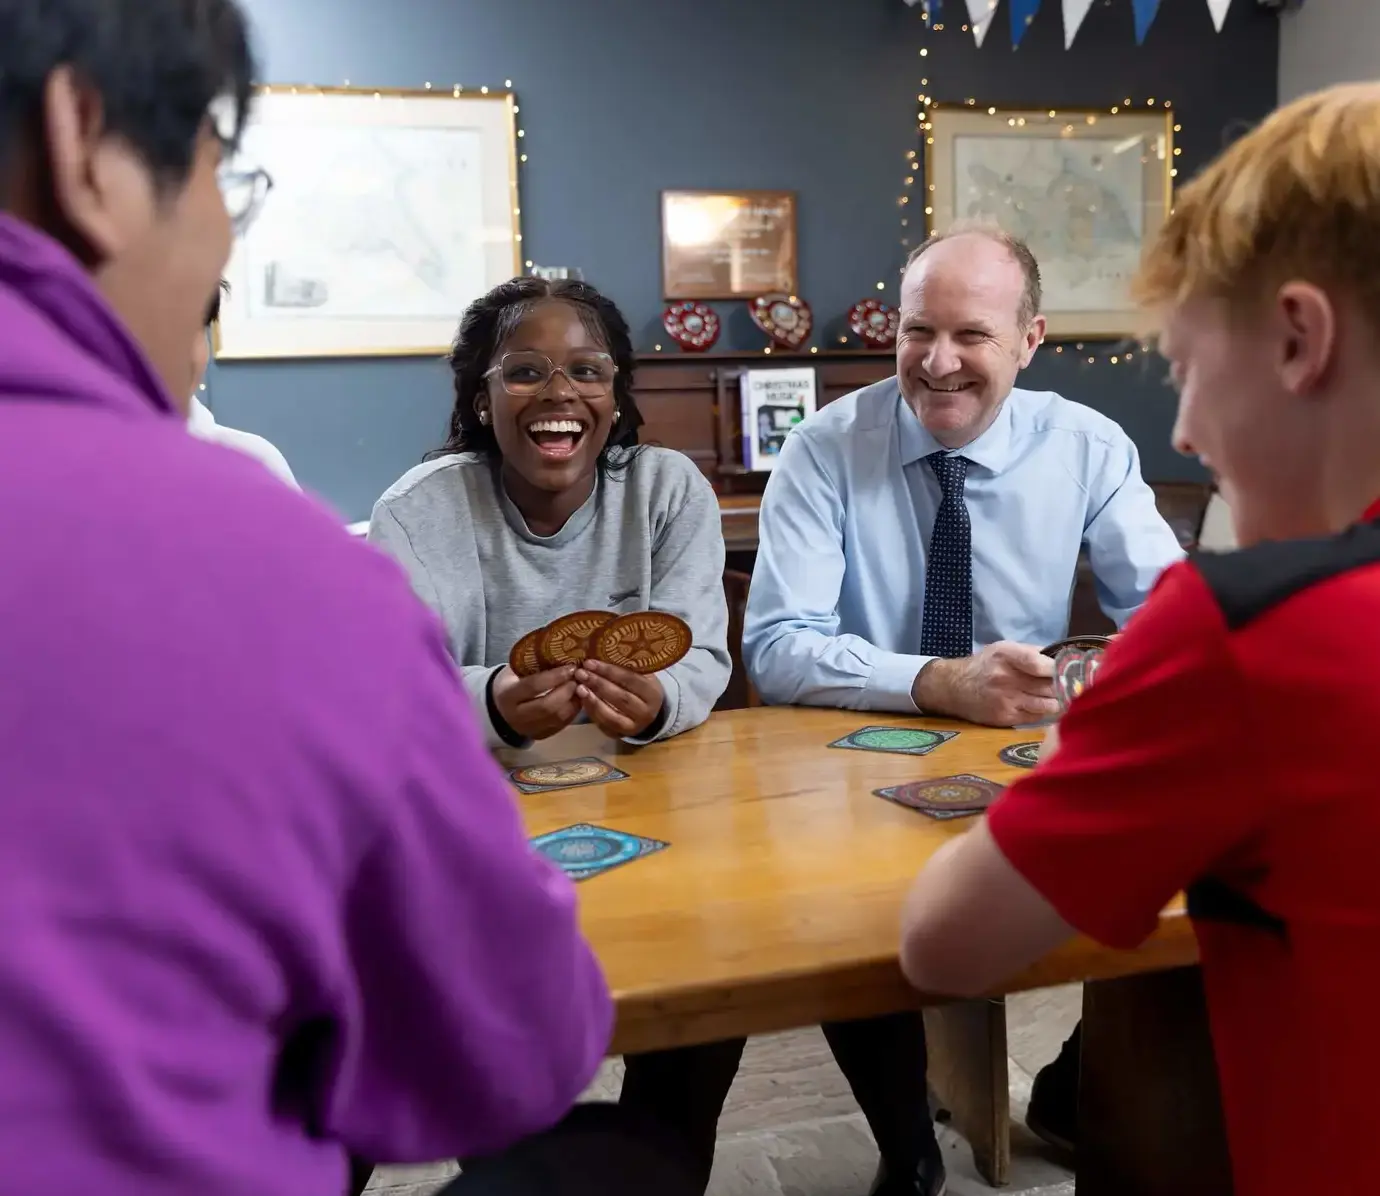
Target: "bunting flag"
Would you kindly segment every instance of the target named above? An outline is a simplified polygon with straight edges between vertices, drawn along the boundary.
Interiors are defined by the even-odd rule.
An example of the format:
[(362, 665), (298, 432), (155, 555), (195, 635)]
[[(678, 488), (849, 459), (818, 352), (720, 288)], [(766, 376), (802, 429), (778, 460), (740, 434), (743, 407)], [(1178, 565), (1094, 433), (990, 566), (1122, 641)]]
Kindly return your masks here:
[[(1026, 31), (1040, 9), (1042, 0), (1008, 0), (1010, 24), (1013, 48), (1018, 47)], [(998, 8), (999, 0), (964, 0), (969, 17), (969, 24), (978, 46), (982, 45)], [(1062, 0), (1062, 9), (1066, 50), (1070, 47), (1093, 4), (1093, 0)], [(1142, 44), (1159, 11), (1161, 0), (1129, 0), (1134, 14), (1136, 44)], [(1233, 0), (1205, 0), (1216, 30), (1221, 31)], [(909, 7), (920, 5), (928, 21), (938, 22), (941, 16), (941, 0), (903, 0)]]
[(1042, 0), (1009, 0), (1009, 15), (1013, 49), (1018, 47), (1023, 37), (1040, 8)]
[(998, 0), (965, 0), (969, 16), (969, 23), (977, 45), (981, 46), (994, 17), (996, 11)]
[(1092, 4), (1092, 0), (1062, 0), (1063, 18), (1066, 50), (1070, 47)]
[(1160, 5), (1160, 0), (1132, 0), (1135, 25), (1135, 36), (1137, 44), (1143, 44), (1146, 35), (1158, 12)]

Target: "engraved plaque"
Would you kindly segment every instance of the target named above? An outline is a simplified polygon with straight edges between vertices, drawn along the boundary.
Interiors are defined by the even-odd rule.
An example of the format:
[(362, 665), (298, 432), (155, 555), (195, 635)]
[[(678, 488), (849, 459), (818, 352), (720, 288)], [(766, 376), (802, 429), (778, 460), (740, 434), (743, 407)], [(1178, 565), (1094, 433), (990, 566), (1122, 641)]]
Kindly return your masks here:
[(792, 192), (762, 191), (666, 191), (662, 193), (663, 293), (667, 299), (718, 299), (751, 298), (769, 292), (794, 293), (798, 290), (796, 252), (796, 199)]

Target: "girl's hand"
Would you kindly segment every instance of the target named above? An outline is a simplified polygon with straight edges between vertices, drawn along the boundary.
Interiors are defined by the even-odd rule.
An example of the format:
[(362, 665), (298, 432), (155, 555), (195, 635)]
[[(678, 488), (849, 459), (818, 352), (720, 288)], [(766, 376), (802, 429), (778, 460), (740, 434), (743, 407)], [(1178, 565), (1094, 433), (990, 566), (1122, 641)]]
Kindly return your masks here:
[(665, 701), (665, 690), (656, 675), (643, 675), (602, 661), (588, 660), (575, 672), (576, 694), (588, 718), (606, 734), (613, 738), (628, 738), (644, 733), (660, 715)]

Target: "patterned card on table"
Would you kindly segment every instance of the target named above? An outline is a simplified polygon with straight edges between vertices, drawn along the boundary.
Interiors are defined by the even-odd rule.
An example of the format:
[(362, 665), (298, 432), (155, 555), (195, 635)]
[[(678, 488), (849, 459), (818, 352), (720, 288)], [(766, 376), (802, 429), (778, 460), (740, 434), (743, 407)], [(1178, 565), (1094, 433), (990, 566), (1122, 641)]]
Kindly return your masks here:
[(531, 839), (533, 848), (557, 866), (574, 881), (581, 881), (667, 848), (670, 843), (581, 822)]
[(956, 774), (950, 776), (902, 784), (875, 790), (875, 795), (938, 818), (961, 817), (977, 813), (991, 805), (1003, 791), (1005, 786), (973, 774)]
[(1034, 768), (1038, 762), (1040, 755), (1041, 741), (1028, 741), (1005, 746), (999, 753), (1001, 761), (1006, 764), (1024, 768)]
[(628, 774), (596, 757), (590, 756), (515, 768), (509, 772), (509, 780), (523, 793), (532, 793), (628, 779)]
[(956, 737), (957, 732), (908, 727), (886, 726), (865, 726), (827, 745), (832, 748), (885, 752), (919, 756), (928, 754), (947, 741)]

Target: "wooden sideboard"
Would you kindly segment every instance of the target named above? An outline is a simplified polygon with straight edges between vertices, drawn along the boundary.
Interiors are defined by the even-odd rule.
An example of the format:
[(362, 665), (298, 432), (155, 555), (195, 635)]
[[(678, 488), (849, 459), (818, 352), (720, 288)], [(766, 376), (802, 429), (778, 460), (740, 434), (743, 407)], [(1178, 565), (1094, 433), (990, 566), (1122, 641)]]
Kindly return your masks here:
[(738, 378), (746, 368), (815, 366), (818, 377), (818, 403), (822, 406), (852, 391), (894, 374), (894, 353), (853, 349), (810, 353), (765, 352), (732, 354), (667, 352), (639, 355), (635, 388), (638, 405), (644, 417), (642, 441), (682, 451), (692, 458), (722, 495), (761, 494), (767, 475), (741, 473)]

